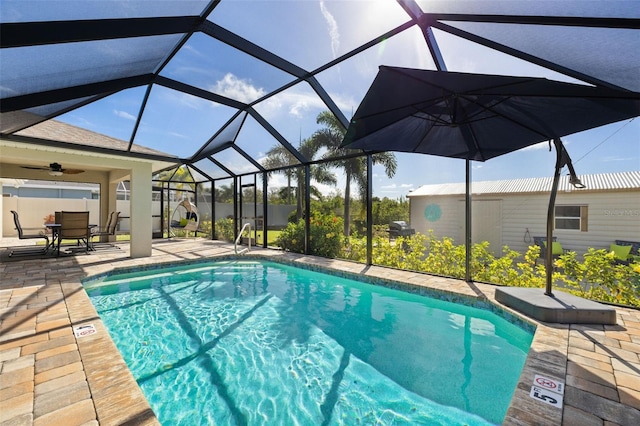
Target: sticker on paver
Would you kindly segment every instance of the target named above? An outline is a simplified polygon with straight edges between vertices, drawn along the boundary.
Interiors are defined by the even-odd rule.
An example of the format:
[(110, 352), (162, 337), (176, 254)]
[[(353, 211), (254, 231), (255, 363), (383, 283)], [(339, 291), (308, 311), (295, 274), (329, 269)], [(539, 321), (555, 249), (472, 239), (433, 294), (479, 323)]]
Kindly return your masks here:
[(535, 375), (534, 380), (534, 386), (536, 386), (552, 392), (560, 394), (564, 394), (564, 383), (539, 375)]
[(531, 388), (530, 395), (531, 397), (542, 401), (550, 405), (560, 408), (562, 407), (564, 390), (564, 383), (539, 375), (534, 375), (534, 382)]
[(92, 324), (85, 324), (87, 325), (83, 325), (74, 327), (74, 334), (76, 338), (86, 337), (87, 336), (95, 334), (97, 331), (94, 325)]
[(531, 389), (530, 396), (548, 404), (556, 407), (561, 408), (563, 401), (563, 395), (555, 393), (534, 385)]

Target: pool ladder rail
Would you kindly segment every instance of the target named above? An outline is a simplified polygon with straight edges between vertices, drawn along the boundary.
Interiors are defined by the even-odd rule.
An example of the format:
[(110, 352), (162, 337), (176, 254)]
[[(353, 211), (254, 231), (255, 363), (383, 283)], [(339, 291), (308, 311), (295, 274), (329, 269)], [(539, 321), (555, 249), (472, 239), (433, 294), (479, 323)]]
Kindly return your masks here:
[[(236, 255), (241, 254), (243, 254), (249, 252), (251, 248), (251, 224), (247, 222), (243, 226), (234, 244), (234, 250)], [(249, 235), (248, 240), (248, 246), (249, 247), (238, 250), (238, 244), (240, 241), (244, 232), (247, 227), (249, 232), (248, 235)]]

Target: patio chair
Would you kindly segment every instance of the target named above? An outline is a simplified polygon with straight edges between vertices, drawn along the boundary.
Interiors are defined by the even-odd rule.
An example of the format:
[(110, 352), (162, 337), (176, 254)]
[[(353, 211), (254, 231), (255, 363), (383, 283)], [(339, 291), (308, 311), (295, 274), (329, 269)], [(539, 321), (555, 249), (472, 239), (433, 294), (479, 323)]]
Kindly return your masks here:
[(185, 235), (188, 236), (188, 231), (193, 231), (196, 237), (199, 231), (199, 226), (200, 216), (197, 207), (187, 199), (183, 199), (175, 208), (171, 217), (169, 229), (170, 236), (175, 236), (173, 229), (179, 229), (185, 231)]
[[(112, 211), (109, 215), (106, 223), (104, 227), (100, 228), (93, 228), (91, 231), (91, 239), (93, 240), (94, 237), (104, 237), (115, 236), (117, 226), (119, 219), (120, 212), (116, 211)], [(92, 242), (92, 246), (96, 249), (96, 242)], [(106, 244), (109, 246), (118, 248), (120, 248), (112, 244)]]
[[(540, 247), (540, 254), (536, 262), (541, 259), (544, 261), (546, 254), (546, 237), (540, 236), (533, 236), (534, 244)], [(561, 255), (571, 250), (563, 248), (560, 242), (558, 242), (555, 236), (552, 239), (552, 258), (556, 259)]]
[(85, 247), (85, 252), (88, 253), (90, 241), (89, 212), (87, 211), (74, 212), (68, 211), (63, 211), (59, 213), (60, 227), (57, 236), (57, 256), (60, 256), (60, 244), (63, 239), (73, 239), (77, 240), (78, 244), (84, 243)]
[(18, 233), (18, 238), (22, 240), (25, 239), (44, 239), (46, 242), (45, 246), (41, 249), (33, 250), (22, 250), (18, 251), (11, 249), (8, 256), (11, 257), (14, 255), (23, 254), (31, 254), (40, 253), (44, 254), (48, 250), (49, 246), (49, 239), (42, 229), (38, 234), (29, 234), (25, 233), (20, 223), (18, 212), (11, 210), (13, 217), (15, 228)]

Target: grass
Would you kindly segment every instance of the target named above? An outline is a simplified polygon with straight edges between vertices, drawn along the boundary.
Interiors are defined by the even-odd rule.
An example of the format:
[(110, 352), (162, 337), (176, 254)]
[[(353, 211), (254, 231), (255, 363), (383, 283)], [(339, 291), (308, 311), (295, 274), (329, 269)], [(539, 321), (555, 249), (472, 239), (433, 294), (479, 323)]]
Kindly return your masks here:
[[(279, 236), (282, 232), (279, 230), (268, 230), (267, 233), (267, 245), (275, 245), (275, 241)], [(263, 240), (262, 231), (258, 231), (257, 235), (258, 235), (257, 239), (258, 241), (262, 241)]]

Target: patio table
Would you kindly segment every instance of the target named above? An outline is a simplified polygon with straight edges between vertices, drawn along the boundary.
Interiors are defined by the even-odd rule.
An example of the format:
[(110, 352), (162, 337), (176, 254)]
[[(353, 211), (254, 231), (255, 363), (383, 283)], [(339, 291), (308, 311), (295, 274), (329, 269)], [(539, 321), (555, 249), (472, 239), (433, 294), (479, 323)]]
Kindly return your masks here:
[(45, 250), (45, 253), (48, 253), (50, 250), (55, 251), (55, 247), (56, 247), (55, 243), (57, 238), (58, 232), (61, 226), (61, 224), (57, 223), (47, 223), (46, 222), (45, 227), (51, 230), (51, 235), (52, 237), (50, 241)]

